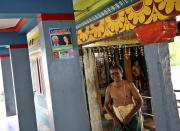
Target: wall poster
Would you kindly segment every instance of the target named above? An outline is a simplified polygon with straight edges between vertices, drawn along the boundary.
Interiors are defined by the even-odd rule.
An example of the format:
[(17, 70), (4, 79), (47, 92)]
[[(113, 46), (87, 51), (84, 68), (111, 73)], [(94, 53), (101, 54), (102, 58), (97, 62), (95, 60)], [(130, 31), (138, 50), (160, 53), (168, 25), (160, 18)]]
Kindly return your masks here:
[(51, 45), (52, 49), (53, 56), (53, 60), (59, 60), (72, 59), (74, 57), (73, 48), (72, 37), (71, 33), (71, 29), (69, 28), (64, 29), (58, 28), (49, 28), (50, 40)]

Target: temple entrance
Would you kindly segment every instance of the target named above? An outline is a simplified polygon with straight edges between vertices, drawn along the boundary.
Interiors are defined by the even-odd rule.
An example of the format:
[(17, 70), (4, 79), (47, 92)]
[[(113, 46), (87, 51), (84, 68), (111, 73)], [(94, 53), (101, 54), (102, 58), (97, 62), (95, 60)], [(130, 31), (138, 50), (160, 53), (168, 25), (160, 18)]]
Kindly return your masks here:
[[(148, 72), (144, 55), (144, 47), (139, 44), (136, 43), (132, 44), (118, 44), (109, 46), (105, 44), (100, 46), (96, 46), (96, 44), (88, 45), (82, 47), (81, 58), (82, 68), (83, 66), (84, 77), (86, 81), (86, 90), (91, 123), (92, 128), (99, 123), (102, 127), (104, 131), (113, 131), (113, 122), (111, 116), (106, 112), (104, 107), (105, 93), (107, 86), (113, 81), (110, 77), (109, 69), (111, 65), (116, 64), (121, 65), (124, 71), (123, 78), (124, 79), (134, 82), (139, 92), (143, 99), (143, 105), (139, 113), (139, 120), (141, 124), (142, 131), (146, 130), (153, 131), (155, 130), (155, 126), (153, 118), (153, 110), (151, 100), (152, 99), (151, 94), (148, 78)], [(138, 71), (138, 75), (137, 73), (136, 69)]]

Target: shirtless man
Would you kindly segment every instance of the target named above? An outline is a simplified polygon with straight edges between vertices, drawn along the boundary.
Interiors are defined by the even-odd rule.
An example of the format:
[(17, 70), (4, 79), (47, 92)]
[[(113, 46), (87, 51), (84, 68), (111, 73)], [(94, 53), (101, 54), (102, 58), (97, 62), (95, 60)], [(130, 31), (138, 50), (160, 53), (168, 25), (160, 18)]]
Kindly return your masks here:
[(145, 81), (144, 73), (143, 73), (138, 61), (136, 60), (133, 65), (132, 69), (134, 78), (136, 80), (134, 80), (136, 87), (140, 90), (138, 91), (143, 92), (142, 85), (141, 84), (143, 79)]
[[(142, 104), (142, 99), (133, 83), (126, 80), (123, 80), (122, 77), (123, 72), (122, 67), (118, 66), (114, 66), (110, 68), (110, 75), (114, 82), (109, 85), (106, 90), (105, 103), (105, 107), (106, 111), (110, 114), (113, 120), (115, 127), (114, 131), (118, 131), (122, 128), (123, 131), (139, 131), (141, 130), (140, 127), (137, 117), (137, 113), (140, 108), (141, 108)], [(110, 106), (109, 106), (111, 98), (113, 101), (113, 110), (111, 110)]]

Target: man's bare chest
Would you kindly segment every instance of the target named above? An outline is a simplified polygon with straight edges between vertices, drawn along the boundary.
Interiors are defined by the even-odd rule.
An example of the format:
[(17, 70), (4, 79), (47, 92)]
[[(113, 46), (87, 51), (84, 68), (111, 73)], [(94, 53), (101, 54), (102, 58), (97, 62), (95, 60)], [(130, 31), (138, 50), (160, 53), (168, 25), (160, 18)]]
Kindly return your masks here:
[(124, 87), (113, 87), (112, 86), (111, 91), (110, 93), (112, 98), (117, 99), (125, 98), (125, 97), (127, 94), (126, 90), (127, 91)]

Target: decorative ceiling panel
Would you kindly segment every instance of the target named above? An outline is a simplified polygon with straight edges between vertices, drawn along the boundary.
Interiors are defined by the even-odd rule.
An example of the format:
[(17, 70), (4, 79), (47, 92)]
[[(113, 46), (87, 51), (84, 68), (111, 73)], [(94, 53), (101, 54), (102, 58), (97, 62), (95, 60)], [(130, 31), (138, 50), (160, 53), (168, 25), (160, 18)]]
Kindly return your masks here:
[(161, 20), (165, 20), (172, 17), (176, 16), (180, 14), (180, 0), (174, 0), (174, 2), (171, 1), (173, 0), (140, 0), (142, 1), (136, 3), (116, 12), (111, 15), (108, 16), (89, 25), (82, 28), (77, 31), (78, 44), (81, 44), (96, 41), (119, 34), (123, 32), (132, 30), (139, 26), (150, 24)]

